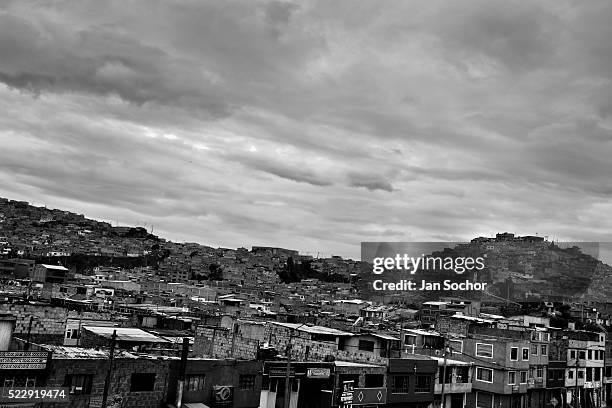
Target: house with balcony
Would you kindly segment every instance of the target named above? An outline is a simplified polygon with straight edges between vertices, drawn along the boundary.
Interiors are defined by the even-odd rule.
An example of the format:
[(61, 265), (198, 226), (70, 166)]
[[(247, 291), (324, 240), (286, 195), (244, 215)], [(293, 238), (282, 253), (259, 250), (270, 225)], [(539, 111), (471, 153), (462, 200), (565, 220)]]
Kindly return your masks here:
[(529, 369), (527, 393), (527, 403), (529, 407), (536, 408), (543, 408), (547, 405), (546, 396), (546, 387), (547, 371), (549, 363), (548, 350), (549, 352), (550, 334), (545, 329), (537, 328), (533, 328), (530, 334), (531, 340), (529, 358), (530, 365)]
[[(453, 358), (432, 357), (433, 360), (437, 361), (438, 367), (438, 371), (435, 376), (434, 393), (434, 406), (437, 408), (462, 408), (466, 406), (467, 397), (472, 391), (472, 372), (473, 364), (463, 361), (452, 359)], [(444, 401), (442, 401), (442, 394), (444, 394)]]
[(444, 337), (439, 333), (435, 331), (403, 328), (402, 330), (403, 342), (403, 348), (402, 350), (404, 354), (418, 354), (436, 356), (441, 355), (442, 350), (444, 347)]
[(605, 333), (594, 332), (579, 330), (565, 330), (562, 335), (562, 340), (564, 340), (567, 346), (567, 372), (565, 384), (568, 389), (568, 403), (574, 403), (577, 398), (581, 406), (594, 406), (600, 403), (603, 386), (605, 354), (606, 337)]
[(339, 350), (345, 351), (355, 359), (359, 361), (374, 361), (377, 357), (386, 358), (393, 357), (400, 358), (400, 339), (396, 336), (378, 332), (364, 333), (357, 334), (351, 337), (339, 337)]
[(564, 407), (567, 405), (566, 379), (568, 371), (567, 363), (568, 359), (567, 338), (563, 334), (563, 330), (550, 330), (550, 340), (548, 350), (548, 366), (546, 382), (546, 395), (545, 400), (549, 402), (556, 402), (559, 406)]

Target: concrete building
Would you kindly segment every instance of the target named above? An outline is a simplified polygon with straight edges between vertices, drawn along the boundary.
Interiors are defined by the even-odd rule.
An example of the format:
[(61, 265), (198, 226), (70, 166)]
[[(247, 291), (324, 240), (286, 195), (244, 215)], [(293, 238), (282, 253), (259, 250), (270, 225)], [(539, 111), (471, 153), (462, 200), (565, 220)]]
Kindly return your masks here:
[(32, 282), (51, 283), (65, 283), (69, 276), (69, 270), (61, 265), (54, 265), (40, 264), (36, 265), (32, 271)]

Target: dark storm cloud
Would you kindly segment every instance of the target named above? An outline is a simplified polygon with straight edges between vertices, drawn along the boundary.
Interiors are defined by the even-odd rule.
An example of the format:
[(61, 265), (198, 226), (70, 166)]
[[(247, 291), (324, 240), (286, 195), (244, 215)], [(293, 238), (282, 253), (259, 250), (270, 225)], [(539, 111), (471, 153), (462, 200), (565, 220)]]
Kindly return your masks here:
[(563, 239), (608, 239), (612, 164), (611, 34), (612, 4), (602, 0), (587, 2), (544, 0), (532, 2), (470, 0), (463, 2), (380, 2), (318, 1), (110, 1), (4, 2), (0, 6), (0, 154), (0, 195), (40, 202), (126, 223), (146, 219), (169, 238), (230, 246), (266, 244), (357, 256), (361, 240), (459, 240), (506, 230), (522, 233), (546, 232)]

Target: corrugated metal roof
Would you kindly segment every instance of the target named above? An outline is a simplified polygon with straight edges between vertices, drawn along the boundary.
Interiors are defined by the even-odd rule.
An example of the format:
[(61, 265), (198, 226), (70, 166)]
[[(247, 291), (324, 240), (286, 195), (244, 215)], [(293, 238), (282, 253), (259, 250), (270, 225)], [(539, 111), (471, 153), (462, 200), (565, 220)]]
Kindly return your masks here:
[(96, 334), (110, 339), (114, 331), (116, 331), (117, 339), (119, 341), (139, 342), (156, 343), (168, 343), (168, 341), (138, 328), (120, 328), (112, 327), (92, 326), (84, 325), (83, 328)]
[(370, 334), (375, 337), (376, 337), (388, 340), (400, 341), (400, 339), (391, 335), (386, 334), (382, 333), (368, 333)]
[(429, 331), (417, 329), (413, 329), (405, 328), (403, 330), (409, 333), (427, 336), (440, 336), (440, 333), (433, 331)]
[(304, 324), (296, 323), (269, 322), (270, 323), (288, 328), (313, 334), (318, 334), (340, 336), (353, 336), (355, 334), (331, 328), (320, 326), (309, 326)]
[[(457, 360), (449, 359), (447, 358), (446, 362), (447, 366), (451, 365), (460, 366), (468, 366), (472, 364), (467, 362)], [(438, 362), (438, 366), (443, 366), (444, 364), (444, 358), (440, 357), (436, 357), (430, 356), (430, 357)]]
[(68, 271), (68, 269), (60, 265), (55, 265), (43, 264), (39, 264), (43, 267), (47, 269), (60, 270), (64, 271)]
[(385, 367), (381, 365), (379, 365), (353, 362), (345, 361), (335, 361), (334, 364), (338, 367), (365, 367), (363, 368), (372, 367)]

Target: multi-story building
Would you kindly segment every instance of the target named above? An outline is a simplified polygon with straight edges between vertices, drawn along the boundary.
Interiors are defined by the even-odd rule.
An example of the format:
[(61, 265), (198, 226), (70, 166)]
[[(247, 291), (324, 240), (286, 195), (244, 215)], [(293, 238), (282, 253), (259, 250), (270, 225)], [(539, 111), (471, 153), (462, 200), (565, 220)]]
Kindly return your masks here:
[[(269, 361), (264, 364), (264, 369), (260, 402), (259, 406), (263, 408), (272, 408), (280, 406), (284, 406), (287, 387), (286, 382), (289, 378), (289, 407), (328, 408), (334, 406), (349, 405), (362, 406), (384, 406), (387, 401), (387, 366), (362, 363), (356, 363), (340, 361), (331, 362), (311, 361), (291, 362), (288, 373), (286, 361)], [(350, 393), (345, 391), (344, 388), (351, 389)]]
[(527, 393), (527, 406), (534, 408), (543, 408), (547, 405), (546, 396), (546, 390), (547, 386), (546, 381), (549, 362), (548, 351), (549, 353), (550, 333), (542, 329), (534, 329), (531, 333), (531, 341), (529, 357), (529, 361), (530, 365), (529, 369)]
[[(605, 334), (596, 332), (568, 330), (555, 331), (550, 347), (550, 360), (554, 359), (554, 364), (549, 363), (549, 369), (560, 370), (565, 365), (564, 385), (566, 392), (561, 399), (564, 403), (574, 406), (578, 403), (582, 407), (599, 407), (604, 399), (604, 382)], [(554, 373), (555, 382), (558, 382), (558, 373)], [(552, 389), (550, 383), (547, 388)]]
[(444, 408), (462, 408), (466, 406), (467, 397), (472, 391), (472, 377), (473, 365), (474, 364), (450, 358), (437, 357), (431, 357), (438, 362), (438, 371), (435, 377), (435, 386), (434, 391), (435, 395), (434, 406)]
[(471, 328), (469, 337), (462, 340), (463, 354), (457, 357), (465, 361), (474, 362), (474, 380), (472, 386), (473, 392), (467, 396), (468, 404), (478, 408), (519, 408), (526, 407), (526, 398), (531, 350), (529, 332), (525, 331), (480, 327), (476, 326)]
[(387, 407), (394, 407), (425, 408), (434, 402), (434, 377), (438, 370), (438, 364), (436, 360), (424, 356), (414, 355), (409, 355), (404, 358), (398, 359), (389, 359), (388, 366), (387, 391)]
[(604, 365), (603, 391), (603, 400), (606, 404), (606, 406), (612, 406), (612, 338), (609, 336), (607, 336), (606, 341), (606, 345)]

